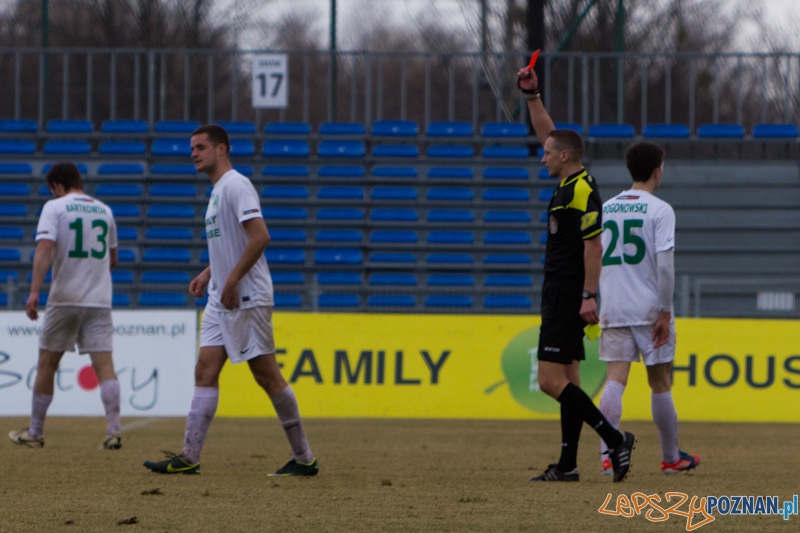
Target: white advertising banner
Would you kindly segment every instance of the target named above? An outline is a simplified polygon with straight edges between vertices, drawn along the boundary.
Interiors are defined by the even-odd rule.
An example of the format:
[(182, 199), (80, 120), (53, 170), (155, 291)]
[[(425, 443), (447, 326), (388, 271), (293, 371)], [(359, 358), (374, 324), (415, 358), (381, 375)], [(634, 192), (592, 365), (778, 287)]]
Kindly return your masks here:
[(254, 108), (286, 108), (288, 104), (288, 56), (284, 54), (259, 54), (252, 57), (252, 104)]
[[(121, 415), (125, 417), (146, 416), (186, 416), (190, 407), (194, 385), (194, 371), (197, 349), (197, 315), (195, 311), (113, 311), (114, 334), (113, 359), (121, 390)], [(43, 318), (35, 322), (30, 321), (23, 312), (0, 312), (0, 416), (30, 416), (32, 392), (38, 357), (38, 338)], [(66, 352), (62, 358), (55, 380), (54, 398), (47, 415), (78, 416), (104, 416), (98, 383), (88, 355), (79, 356), (76, 352)]]

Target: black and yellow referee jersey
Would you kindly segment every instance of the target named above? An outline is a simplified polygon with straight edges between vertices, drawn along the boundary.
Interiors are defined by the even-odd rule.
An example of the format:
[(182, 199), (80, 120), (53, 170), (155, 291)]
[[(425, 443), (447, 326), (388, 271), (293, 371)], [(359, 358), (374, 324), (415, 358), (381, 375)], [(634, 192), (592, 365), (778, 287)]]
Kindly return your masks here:
[(602, 202), (595, 179), (584, 169), (563, 179), (557, 187), (548, 207), (548, 234), (545, 259), (545, 273), (559, 276), (584, 278), (584, 241), (600, 234), (602, 230)]

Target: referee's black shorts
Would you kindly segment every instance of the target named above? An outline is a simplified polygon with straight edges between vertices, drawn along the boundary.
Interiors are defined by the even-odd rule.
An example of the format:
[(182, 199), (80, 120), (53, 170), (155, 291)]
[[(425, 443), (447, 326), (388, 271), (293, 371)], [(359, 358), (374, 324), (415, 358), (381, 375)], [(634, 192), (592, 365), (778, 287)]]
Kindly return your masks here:
[(538, 356), (538, 360), (566, 364), (570, 364), (575, 360), (585, 360), (583, 341), (584, 329), (586, 322), (580, 317), (580, 310), (582, 303), (583, 279), (552, 276), (546, 276), (543, 284), (541, 309), (542, 321), (540, 329)]

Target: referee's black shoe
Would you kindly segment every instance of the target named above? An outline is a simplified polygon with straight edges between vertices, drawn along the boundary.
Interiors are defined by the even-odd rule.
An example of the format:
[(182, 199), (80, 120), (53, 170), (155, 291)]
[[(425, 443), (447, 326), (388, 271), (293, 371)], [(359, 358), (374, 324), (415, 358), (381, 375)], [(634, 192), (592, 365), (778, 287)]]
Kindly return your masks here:
[(631, 464), (630, 456), (633, 449), (634, 449), (636, 440), (634, 434), (627, 431), (622, 431), (623, 439), (623, 443), (613, 450), (608, 451), (613, 467), (613, 482), (620, 482), (625, 479), (629, 471)]
[(579, 472), (577, 467), (568, 472), (564, 472), (558, 468), (558, 464), (550, 464), (546, 470), (541, 474), (530, 479), (529, 481), (575, 481), (575, 482), (579, 481)]

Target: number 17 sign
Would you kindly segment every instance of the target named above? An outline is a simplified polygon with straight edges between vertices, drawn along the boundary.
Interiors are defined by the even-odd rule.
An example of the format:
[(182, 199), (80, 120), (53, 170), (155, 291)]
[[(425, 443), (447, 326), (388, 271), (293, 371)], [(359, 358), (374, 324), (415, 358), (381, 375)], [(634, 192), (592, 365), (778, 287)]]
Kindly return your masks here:
[(252, 99), (254, 108), (286, 108), (288, 104), (288, 58), (286, 54), (261, 54), (253, 56), (252, 64)]

